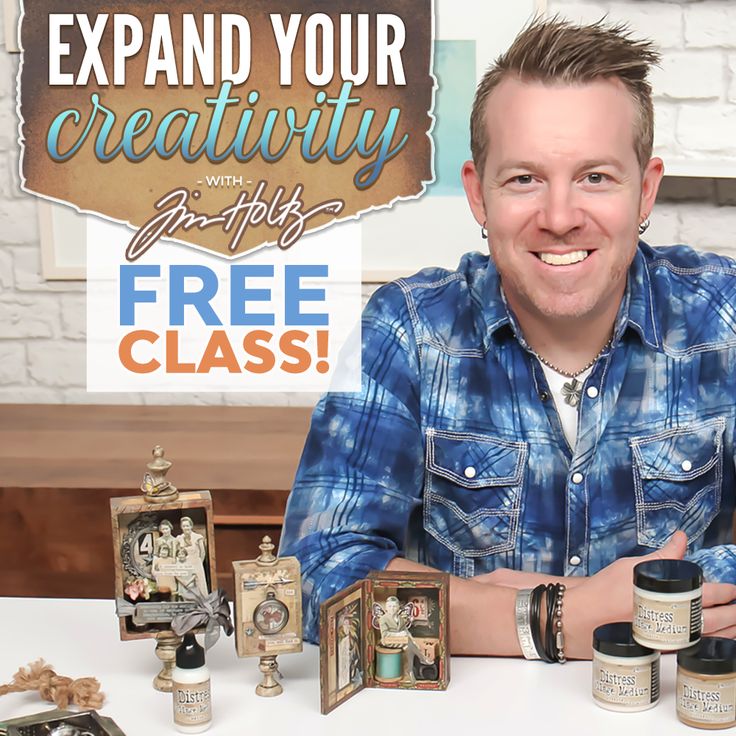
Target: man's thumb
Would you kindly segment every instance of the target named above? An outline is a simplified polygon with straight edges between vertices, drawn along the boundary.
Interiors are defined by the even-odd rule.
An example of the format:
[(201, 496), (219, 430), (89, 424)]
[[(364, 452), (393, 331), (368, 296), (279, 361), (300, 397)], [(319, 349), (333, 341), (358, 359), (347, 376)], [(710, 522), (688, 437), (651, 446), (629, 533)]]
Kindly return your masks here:
[(685, 556), (687, 548), (687, 536), (682, 530), (677, 530), (664, 546), (650, 556), (656, 559), (681, 559)]

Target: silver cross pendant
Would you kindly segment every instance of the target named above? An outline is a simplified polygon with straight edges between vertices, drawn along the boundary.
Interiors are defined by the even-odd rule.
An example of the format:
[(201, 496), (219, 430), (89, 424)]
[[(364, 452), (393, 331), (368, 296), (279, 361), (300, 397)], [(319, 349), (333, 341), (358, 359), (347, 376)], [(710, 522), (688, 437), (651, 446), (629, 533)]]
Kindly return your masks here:
[(582, 397), (582, 384), (576, 378), (572, 378), (571, 381), (563, 383), (562, 392), (565, 403), (575, 408), (579, 404)]

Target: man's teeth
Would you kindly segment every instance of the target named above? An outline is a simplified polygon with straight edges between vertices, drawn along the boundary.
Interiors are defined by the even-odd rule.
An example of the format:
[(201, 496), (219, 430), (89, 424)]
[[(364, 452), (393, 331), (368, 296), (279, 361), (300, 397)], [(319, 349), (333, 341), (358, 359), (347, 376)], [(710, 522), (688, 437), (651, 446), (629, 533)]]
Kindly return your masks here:
[(540, 259), (545, 263), (551, 265), (567, 265), (579, 262), (584, 260), (588, 257), (589, 253), (587, 250), (580, 250), (564, 254), (542, 253), (537, 254)]

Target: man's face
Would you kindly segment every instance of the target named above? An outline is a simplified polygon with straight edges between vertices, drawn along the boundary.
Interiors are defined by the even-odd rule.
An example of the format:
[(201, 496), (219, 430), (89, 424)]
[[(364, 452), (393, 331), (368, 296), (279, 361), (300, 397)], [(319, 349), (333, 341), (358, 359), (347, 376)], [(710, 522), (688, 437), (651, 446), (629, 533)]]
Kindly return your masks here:
[(606, 310), (615, 312), (624, 291), (627, 271), (635, 253), (639, 223), (651, 210), (662, 171), (661, 161), (653, 158), (643, 175), (634, 149), (635, 102), (619, 80), (602, 79), (579, 85), (545, 84), (506, 78), (489, 95), (486, 111), (487, 157), (482, 177), (478, 177), (471, 162), (462, 171), (468, 199), (478, 222), (487, 221), (488, 241), (510, 305), (521, 319), (526, 313), (545, 320), (583, 318)]

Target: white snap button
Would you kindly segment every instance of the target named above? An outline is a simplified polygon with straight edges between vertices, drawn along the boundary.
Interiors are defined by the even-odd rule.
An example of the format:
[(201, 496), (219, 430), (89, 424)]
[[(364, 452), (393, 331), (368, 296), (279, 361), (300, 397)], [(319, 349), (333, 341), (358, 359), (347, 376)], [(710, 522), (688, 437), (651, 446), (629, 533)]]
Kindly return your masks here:
[(691, 461), (687, 460), (684, 460), (681, 465), (681, 467), (684, 472), (688, 472), (692, 469), (692, 465)]
[(591, 386), (589, 387), (588, 387), (586, 392), (588, 396), (592, 399), (598, 398), (597, 397), (599, 393), (598, 390), (595, 386)]
[(476, 475), (476, 470), (473, 466), (469, 466), (464, 469), (464, 474), (466, 478), (471, 479), (475, 477)]
[(573, 483), (578, 484), (582, 483), (583, 479), (583, 475), (581, 473), (577, 472), (572, 475), (572, 479)]
[(573, 555), (569, 560), (569, 564), (573, 566), (576, 566), (580, 564), (582, 560), (581, 559), (578, 555)]

